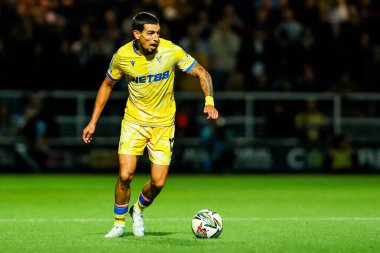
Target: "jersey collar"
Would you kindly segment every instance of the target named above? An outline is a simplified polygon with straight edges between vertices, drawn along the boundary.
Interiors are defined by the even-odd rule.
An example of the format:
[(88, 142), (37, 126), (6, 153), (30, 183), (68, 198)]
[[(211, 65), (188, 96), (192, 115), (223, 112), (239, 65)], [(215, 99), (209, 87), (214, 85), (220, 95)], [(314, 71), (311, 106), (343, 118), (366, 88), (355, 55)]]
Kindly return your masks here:
[(133, 40), (132, 46), (133, 48), (133, 50), (137, 55), (142, 56), (138, 51), (136, 47), (136, 40)]

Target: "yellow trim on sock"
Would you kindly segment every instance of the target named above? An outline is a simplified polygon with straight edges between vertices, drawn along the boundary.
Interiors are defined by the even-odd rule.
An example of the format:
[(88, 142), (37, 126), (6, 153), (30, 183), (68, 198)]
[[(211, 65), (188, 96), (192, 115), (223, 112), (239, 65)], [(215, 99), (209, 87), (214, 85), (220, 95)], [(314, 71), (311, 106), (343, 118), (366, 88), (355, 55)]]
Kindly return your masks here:
[(121, 215), (116, 215), (115, 213), (114, 218), (115, 216), (114, 224), (120, 226), (125, 226), (125, 219), (127, 214)]
[(143, 211), (146, 207), (147, 206), (142, 205), (139, 200), (138, 200), (135, 205), (136, 210), (137, 212), (142, 213)]

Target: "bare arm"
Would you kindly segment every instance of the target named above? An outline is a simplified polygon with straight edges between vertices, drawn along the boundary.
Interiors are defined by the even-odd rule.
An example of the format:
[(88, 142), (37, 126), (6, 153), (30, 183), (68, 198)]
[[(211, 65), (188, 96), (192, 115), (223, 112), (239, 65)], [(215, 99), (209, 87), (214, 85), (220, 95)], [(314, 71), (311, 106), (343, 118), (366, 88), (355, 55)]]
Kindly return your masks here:
[(83, 131), (82, 138), (83, 139), (85, 143), (90, 143), (92, 139), (93, 134), (95, 131), (96, 125), (99, 118), (109, 98), (113, 88), (116, 83), (112, 81), (107, 77), (106, 76), (100, 87), (97, 94), (96, 101), (94, 107), (92, 116), (90, 121), (86, 127)]
[[(194, 77), (198, 77), (200, 81), (201, 87), (205, 96), (213, 97), (213, 89), (211, 77), (210, 75), (200, 64), (196, 63), (196, 65), (190, 70), (189, 74)], [(216, 119), (220, 116), (218, 112), (213, 105), (209, 105), (205, 105), (204, 109), (204, 113), (208, 115), (207, 119)]]
[(200, 81), (201, 87), (206, 97), (207, 96), (213, 96), (213, 89), (211, 77), (209, 73), (198, 63), (196, 63), (196, 65), (190, 70), (189, 74), (194, 77), (198, 77)]

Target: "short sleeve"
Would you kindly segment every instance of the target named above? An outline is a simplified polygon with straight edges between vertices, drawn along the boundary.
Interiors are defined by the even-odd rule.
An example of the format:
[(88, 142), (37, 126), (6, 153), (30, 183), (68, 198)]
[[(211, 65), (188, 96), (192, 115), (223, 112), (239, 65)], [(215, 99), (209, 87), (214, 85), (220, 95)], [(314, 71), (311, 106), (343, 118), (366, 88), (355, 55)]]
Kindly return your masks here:
[(110, 62), (108, 70), (106, 74), (108, 78), (112, 81), (117, 81), (122, 78), (123, 74), (122, 70), (119, 67), (119, 60), (120, 58), (118, 52), (116, 52), (113, 56), (111, 62)]
[(193, 57), (188, 54), (180, 47), (176, 45), (174, 45), (174, 55), (177, 62), (177, 66), (183, 71), (187, 73), (194, 67), (197, 62)]

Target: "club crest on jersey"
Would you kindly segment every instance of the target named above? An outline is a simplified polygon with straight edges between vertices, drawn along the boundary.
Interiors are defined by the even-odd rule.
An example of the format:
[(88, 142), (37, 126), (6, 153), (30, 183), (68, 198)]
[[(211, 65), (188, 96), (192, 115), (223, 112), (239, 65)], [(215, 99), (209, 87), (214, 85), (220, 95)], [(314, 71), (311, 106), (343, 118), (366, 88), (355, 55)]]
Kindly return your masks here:
[(169, 70), (166, 71), (162, 73), (154, 74), (143, 76), (135, 77), (134, 80), (135, 83), (147, 83), (158, 82), (162, 80), (167, 79), (169, 78), (170, 72)]
[(135, 63), (135, 61), (133, 59), (131, 62), (130, 60), (132, 67), (134, 67)]

